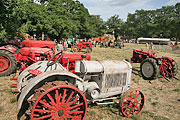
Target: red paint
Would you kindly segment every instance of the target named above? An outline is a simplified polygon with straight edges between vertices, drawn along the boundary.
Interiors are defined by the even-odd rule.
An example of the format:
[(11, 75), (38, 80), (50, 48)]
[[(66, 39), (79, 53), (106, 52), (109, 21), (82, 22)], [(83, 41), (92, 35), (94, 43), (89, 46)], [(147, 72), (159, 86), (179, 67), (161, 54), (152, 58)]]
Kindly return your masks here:
[[(31, 113), (31, 120), (36, 120), (36, 119), (40, 120), (47, 119), (57, 119), (55, 120), (61, 119), (65, 119), (65, 120), (69, 118), (76, 120), (84, 120), (87, 113), (87, 104), (86, 99), (83, 93), (78, 89), (72, 86), (64, 85), (60, 86), (56, 86), (45, 91), (38, 99), (34, 105), (34, 106)], [(44, 115), (45, 114), (47, 115)]]

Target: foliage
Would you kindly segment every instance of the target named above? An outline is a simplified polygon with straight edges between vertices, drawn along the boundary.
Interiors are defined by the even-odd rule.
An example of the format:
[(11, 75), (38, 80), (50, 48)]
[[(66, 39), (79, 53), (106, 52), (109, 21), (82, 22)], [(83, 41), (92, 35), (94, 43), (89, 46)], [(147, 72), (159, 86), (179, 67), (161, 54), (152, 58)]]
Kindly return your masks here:
[(123, 30), (124, 28), (124, 33), (120, 33), (120, 35), (125, 36), (130, 38), (147, 37), (152, 37), (167, 38), (176, 39), (176, 40), (180, 39), (180, 35), (178, 35), (180, 31), (180, 18), (180, 3), (178, 3), (174, 6), (165, 6), (159, 9), (153, 10), (136, 10), (135, 13), (131, 14), (128, 14), (127, 20), (122, 26)]
[(57, 39), (59, 40), (64, 37), (67, 37), (71, 35), (75, 36), (77, 35), (84, 38), (87, 37), (95, 37), (102, 34), (103, 32), (102, 28), (103, 20), (98, 16), (94, 15), (90, 15), (87, 9), (79, 1), (67, 0), (36, 0), (36, 2), (34, 2), (34, 0), (2, 0), (0, 3), (1, 3), (3, 7), (1, 7), (0, 20), (1, 21), (0, 28), (1, 33), (0, 36), (2, 38), (4, 38), (8, 36), (12, 36), (16, 35), (16, 32), (25, 33), (27, 33), (31, 35), (36, 34), (37, 36), (41, 36), (42, 31), (53, 39)]

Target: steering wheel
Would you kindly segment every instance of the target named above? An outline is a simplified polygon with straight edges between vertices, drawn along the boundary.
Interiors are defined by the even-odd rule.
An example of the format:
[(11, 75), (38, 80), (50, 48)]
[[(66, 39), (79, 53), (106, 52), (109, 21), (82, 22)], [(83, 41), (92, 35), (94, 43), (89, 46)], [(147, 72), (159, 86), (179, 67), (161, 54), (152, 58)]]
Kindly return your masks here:
[[(55, 55), (49, 60), (48, 59), (47, 66), (51, 66), (58, 62), (59, 60), (60, 59), (61, 59), (63, 55), (62, 51), (60, 52), (59, 52)], [(50, 61), (53, 59), (55, 58), (55, 60), (54, 61)], [(59, 55), (59, 57), (57, 59), (56, 56), (57, 56)]]

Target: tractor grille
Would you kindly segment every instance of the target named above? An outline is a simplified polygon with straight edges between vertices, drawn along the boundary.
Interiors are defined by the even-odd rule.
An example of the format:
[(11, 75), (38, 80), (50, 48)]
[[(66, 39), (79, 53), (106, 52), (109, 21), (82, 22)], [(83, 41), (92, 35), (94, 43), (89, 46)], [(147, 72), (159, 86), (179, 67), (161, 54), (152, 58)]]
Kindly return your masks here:
[(120, 87), (127, 85), (126, 84), (127, 73), (117, 73), (113, 74), (106, 74), (105, 79), (105, 88)]

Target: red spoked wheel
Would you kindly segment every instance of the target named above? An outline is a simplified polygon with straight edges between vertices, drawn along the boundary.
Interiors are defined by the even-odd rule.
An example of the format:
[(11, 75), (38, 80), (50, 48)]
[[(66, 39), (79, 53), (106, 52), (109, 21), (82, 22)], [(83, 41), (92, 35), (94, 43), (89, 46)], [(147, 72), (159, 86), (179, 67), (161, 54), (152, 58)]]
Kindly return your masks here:
[(60, 86), (56, 86), (50, 89), (43, 93), (35, 103), (31, 113), (31, 120), (70, 120), (68, 119), (77, 120), (84, 120), (87, 113), (87, 104), (86, 99), (82, 92), (76, 88), (72, 86), (67, 85), (64, 85)]
[(166, 77), (173, 77), (173, 71), (172, 67), (173, 69), (172, 62), (167, 58), (162, 58), (162, 62), (160, 66), (160, 72), (161, 76), (165, 78)]
[(129, 117), (133, 115), (137, 115), (142, 111), (145, 101), (144, 94), (139, 90), (128, 90), (122, 97), (120, 102), (121, 110), (122, 114), (127, 117)]

